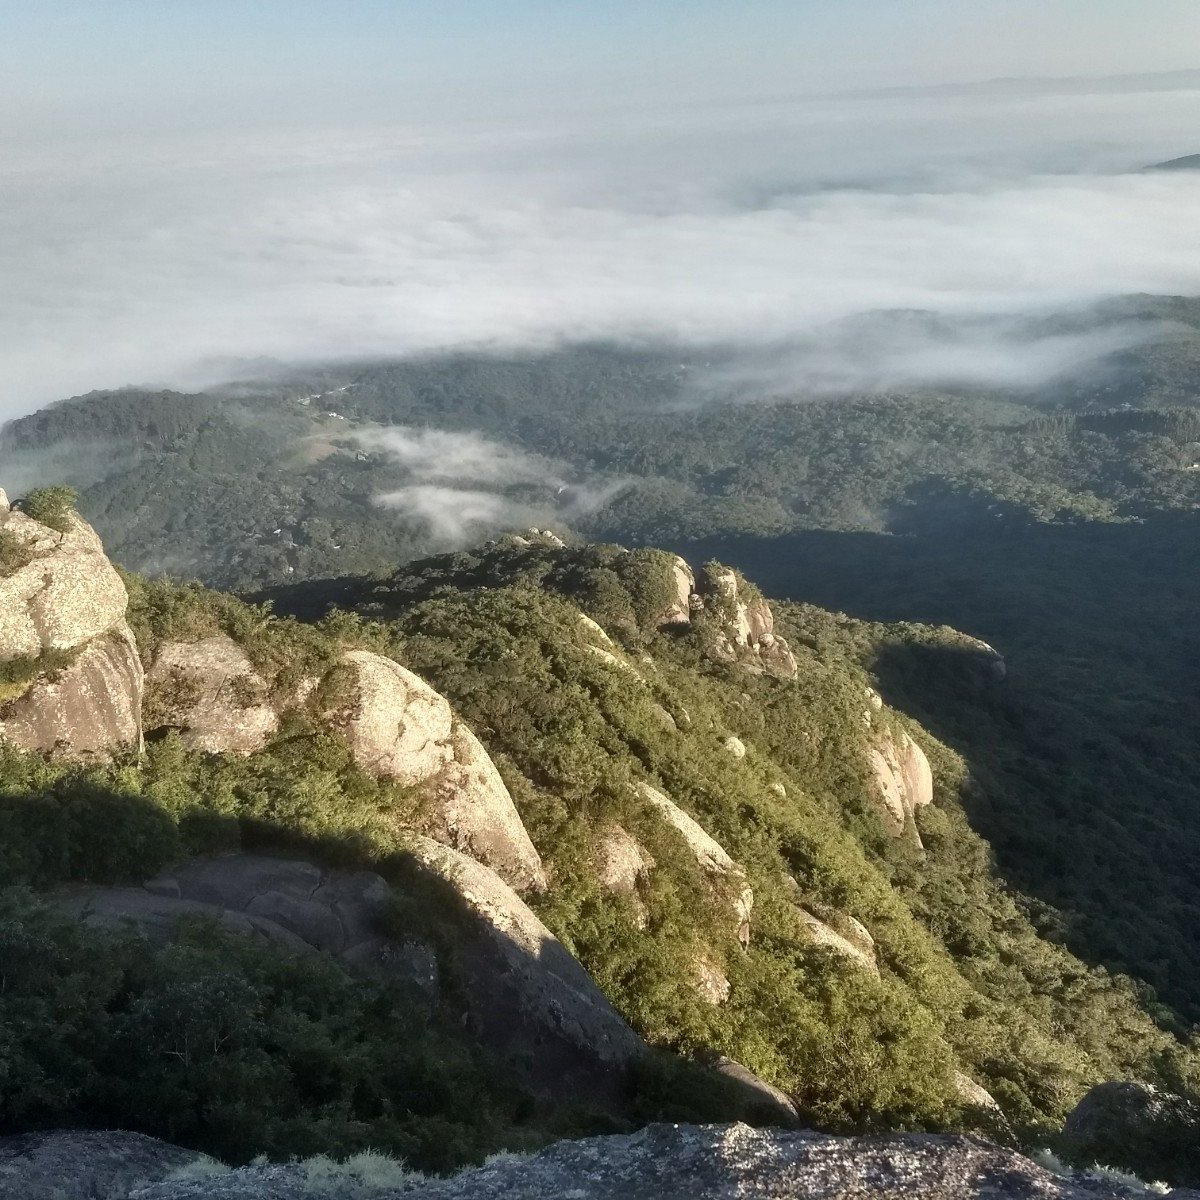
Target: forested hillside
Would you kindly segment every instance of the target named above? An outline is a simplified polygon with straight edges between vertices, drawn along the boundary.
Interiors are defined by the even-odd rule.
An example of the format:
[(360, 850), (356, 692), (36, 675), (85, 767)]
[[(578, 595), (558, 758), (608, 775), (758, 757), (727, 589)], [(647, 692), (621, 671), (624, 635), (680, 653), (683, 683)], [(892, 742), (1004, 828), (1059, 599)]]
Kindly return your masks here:
[[(6, 986), (0, 1004), (9, 1043), (0, 1121), (9, 1130), (82, 1121), (144, 1130), (233, 1159), (378, 1146), (435, 1169), (568, 1132), (745, 1112), (747, 1099), (703, 1066), (724, 1054), (778, 1087), (802, 1120), (830, 1129), (987, 1128), (994, 1136), (1046, 1141), (1091, 1083), (1127, 1076), (1187, 1089), (1198, 1081), (1197, 1049), (1135, 983), (1084, 963), (1038, 931), (966, 817), (974, 785), (964, 759), (875, 692), (870, 665), (894, 642), (955, 654), (959, 686), (983, 709), (1003, 683), (993, 651), (948, 629), (876, 627), (806, 606), (773, 613), (754, 587), (714, 562), (695, 572), (664, 551), (566, 546), (538, 536), (413, 565), (368, 584), (337, 584), (341, 607), (314, 626), (200, 588), (126, 578), (127, 597), (92, 625), (131, 630), (144, 676), (130, 675), (146, 750), (80, 751), (89, 706), (62, 706), (109, 631), (63, 662), (27, 664), (24, 685), (0, 712), (7, 742), (0, 775), (4, 883), (37, 889), (44, 902), (5, 892)], [(500, 1002), (496, 975), (475, 976), (479, 887), (519, 921), (536, 921), (495, 874), (506, 877), (654, 1054), (602, 1075), (581, 1059), (540, 1080), (538, 1059), (555, 1044), (548, 1027), (524, 1064), (480, 1014)], [(212, 865), (249, 851), (279, 855), (275, 887), (301, 858), (348, 901), (355, 872), (376, 871), (395, 898), (386, 915), (388, 944), (431, 956), (416, 976), (404, 956), (382, 980), (348, 981), (349, 959), (295, 955), (296, 945), (239, 940), (230, 894), (214, 909)], [(0, 582), (17, 588), (30, 566), (65, 586), (80, 568), (108, 572), (87, 530), (64, 516), (64, 543), (17, 511), (5, 529), (42, 557), (8, 569)], [(428, 680), (454, 709), (453, 756), (424, 781), (425, 730), (446, 703), (419, 680)], [(12, 748), (38, 736), (30, 706), (72, 724), (46, 754)], [(465, 848), (438, 876), (430, 837)], [(287, 921), (300, 897), (245, 911)], [(549, 1104), (545, 1087), (574, 1089), (577, 1105)], [(175, 895), (209, 896), (209, 907), (176, 908)], [(296, 599), (321, 608), (323, 589), (310, 586)], [(465, 793), (476, 807), (442, 823)], [(170, 913), (186, 917), (165, 945)]]

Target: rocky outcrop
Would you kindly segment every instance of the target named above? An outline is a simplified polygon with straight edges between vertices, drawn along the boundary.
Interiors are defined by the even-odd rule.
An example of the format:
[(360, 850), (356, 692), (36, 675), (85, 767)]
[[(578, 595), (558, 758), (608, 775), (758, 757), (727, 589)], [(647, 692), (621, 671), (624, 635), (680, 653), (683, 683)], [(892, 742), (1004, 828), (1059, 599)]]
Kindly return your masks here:
[(23, 512), (0, 507), (0, 530), (22, 546), (30, 561), (9, 574), (0, 576), (0, 661), (78, 648), (110, 631), (123, 621), (127, 604), (127, 593), (121, 578), (105, 556), (100, 540), (90, 526), (75, 514), (70, 514), (66, 533), (38, 523)]
[(690, 622), (692, 602), (692, 598), (695, 592), (695, 577), (688, 563), (682, 557), (675, 555), (672, 564), (672, 582), (674, 589), (674, 597), (657, 619), (658, 626), (685, 625)]
[(645, 1045), (612, 1006), (585, 970), (500, 876), (469, 857), (424, 837), (413, 843), (412, 852), (421, 865), (452, 887), (474, 919), (474, 933), (462, 948), (459, 963), (466, 1006), (465, 1021), (484, 1043), (508, 1059), (527, 1088), (546, 1095), (609, 1097), (621, 1092), (629, 1067), (644, 1054)]
[(645, 925), (647, 913), (638, 893), (638, 887), (655, 865), (654, 859), (642, 845), (619, 825), (612, 825), (601, 831), (597, 838), (593, 862), (599, 886), (606, 894), (624, 897), (632, 903), (637, 914), (639, 927)]
[(992, 646), (981, 639), (960, 633), (967, 646), (978, 654), (983, 663), (985, 671), (993, 680), (1002, 681), (1007, 677), (1007, 664), (1003, 656)]
[(931, 767), (925, 753), (906, 732), (889, 732), (881, 735), (868, 750), (868, 761), (872, 774), (877, 804), (887, 830), (893, 837), (901, 837), (909, 830), (919, 843), (913, 820), (917, 809), (933, 802), (933, 779)]
[(864, 927), (859, 926), (864, 937), (852, 940), (816, 915), (803, 908), (798, 908), (797, 912), (808, 939), (811, 943), (831, 950), (835, 953), (877, 974), (878, 970), (873, 940)]
[(740, 1063), (719, 1055), (711, 1065), (718, 1074), (735, 1085), (753, 1108), (772, 1124), (791, 1126), (799, 1124), (799, 1113), (793, 1101), (780, 1089), (769, 1083)]
[(1091, 1088), (1066, 1119), (1061, 1140), (1063, 1151), (1079, 1162), (1099, 1161), (1129, 1170), (1144, 1177), (1164, 1178), (1174, 1184), (1200, 1188), (1200, 1103), (1145, 1083), (1129, 1081), (1110, 1081)]
[(609, 1099), (622, 1094), (628, 1070), (645, 1052), (644, 1043), (622, 1019), (584, 969), (499, 875), (471, 859), (425, 837), (413, 842), (414, 872), (406, 884), (391, 885), (375, 874), (328, 871), (307, 862), (262, 855), (238, 855), (194, 860), (137, 888), (73, 888), (57, 894), (55, 904), (90, 924), (108, 926), (130, 921), (152, 940), (162, 942), (173, 936), (181, 917), (213, 918), (227, 933), (264, 939), (294, 954), (329, 954), (351, 973), (367, 974), (406, 989), (414, 1002), (431, 1009), (438, 997), (439, 975), (436, 956), (419, 936), (405, 938), (388, 929), (385, 922), (397, 888), (412, 887), (411, 899), (419, 899), (426, 881), (451, 888), (454, 903), (460, 906), (461, 941), (455, 953), (456, 1002), (463, 1004), (462, 1024), (493, 1052), (508, 1060), (524, 1085), (545, 1097)]
[(795, 678), (798, 670), (797, 662), (786, 640), (774, 633), (774, 617), (768, 602), (760, 596), (745, 597), (738, 574), (728, 567), (709, 574), (699, 598), (700, 606), (717, 615), (718, 621), (706, 648), (710, 656), (720, 661), (736, 663), (749, 670), (789, 679)]
[(341, 667), (348, 673), (336, 703), (326, 709), (325, 718), (345, 736), (356, 763), (376, 776), (423, 788), (431, 799), (430, 834), (491, 867), (515, 888), (541, 890), (547, 885), (545, 870), (496, 767), (474, 734), (455, 717), (447, 700), (416, 675), (391, 660), (369, 651), (355, 650), (344, 654)]
[(438, 981), (436, 957), (421, 942), (389, 936), (383, 929), (393, 890), (374, 873), (327, 871), (309, 862), (264, 855), (247, 854), (195, 859), (138, 887), (84, 887), (62, 892), (56, 898), (59, 906), (89, 924), (103, 926), (131, 922), (154, 942), (169, 941), (183, 917), (214, 919), (226, 932), (266, 940), (294, 954), (328, 953), (353, 973), (385, 978), (407, 988), (430, 1005), (436, 1000)]
[[(756, 1129), (741, 1123), (729, 1125), (656, 1124), (634, 1133), (559, 1142), (532, 1156), (500, 1155), (483, 1166), (448, 1179), (416, 1179), (372, 1193), (372, 1200), (599, 1200), (733, 1200), (736, 1196), (760, 1200), (1122, 1200), (1136, 1194), (1121, 1183), (1100, 1178), (1058, 1176), (1019, 1154), (973, 1136), (901, 1134), (842, 1137), (806, 1131)], [(309, 1179), (303, 1165), (250, 1166), (196, 1183), (159, 1183), (134, 1193), (130, 1200), (346, 1200), (355, 1194), (335, 1184), (329, 1191)], [(1176, 1200), (1196, 1200), (1196, 1192), (1174, 1192)]]
[(714, 839), (691, 817), (663, 793), (643, 781), (637, 785), (638, 794), (670, 823), (683, 838), (702, 870), (716, 881), (717, 885), (731, 893), (734, 925), (739, 942), (744, 946), (750, 942), (750, 921), (754, 896), (741, 867), (737, 865), (721, 845)]
[(774, 632), (774, 616), (767, 601), (758, 595), (747, 596), (736, 572), (728, 567), (709, 573), (699, 581), (687, 561), (674, 555), (671, 565), (672, 598), (656, 619), (658, 627), (689, 626), (698, 614), (704, 613), (713, 619), (706, 625), (706, 654), (719, 661), (738, 664), (755, 673), (763, 673), (794, 679), (798, 670), (795, 658), (785, 639)]
[(23, 694), (0, 709), (0, 738), (26, 750), (81, 759), (106, 759), (116, 750), (141, 748), (141, 709), (143, 690), (143, 668), (133, 636), (123, 619), (112, 630), (90, 641), (66, 667), (37, 676)]
[(229, 636), (221, 634), (194, 641), (166, 641), (159, 646), (147, 677), (147, 700), (145, 718), (147, 730), (175, 728), (184, 744), (191, 749), (212, 753), (251, 753), (261, 749), (279, 726), (279, 715), (267, 701), (267, 685), (243, 650)]
[(0, 575), (0, 662), (14, 663), (16, 674), (0, 691), (0, 738), (21, 748), (74, 758), (104, 760), (120, 749), (140, 747), (143, 670), (134, 639), (125, 621), (127, 594), (121, 578), (104, 555), (98, 536), (77, 514), (67, 514), (65, 532), (51, 528), (12, 508), (0, 502), (0, 533), (11, 548), (9, 571)]
[(124, 1200), (136, 1191), (165, 1179), (182, 1168), (213, 1161), (200, 1154), (137, 1133), (78, 1130), (62, 1130), (22, 1134), (0, 1138), (0, 1200)]

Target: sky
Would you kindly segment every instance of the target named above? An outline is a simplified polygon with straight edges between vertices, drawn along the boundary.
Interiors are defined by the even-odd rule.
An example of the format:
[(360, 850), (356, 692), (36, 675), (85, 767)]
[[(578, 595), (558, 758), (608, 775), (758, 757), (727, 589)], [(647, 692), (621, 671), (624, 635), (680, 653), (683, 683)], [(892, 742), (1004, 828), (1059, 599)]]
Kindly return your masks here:
[[(1133, 291), (1196, 293), (1200, 288), (1200, 174), (1139, 174), (1141, 165), (1200, 151), (1200, 6), (1193, 0), (740, 0), (607, 0), (441, 0), (438, 4), (375, 0), (0, 0), (0, 419), (64, 395), (125, 384), (197, 386), (218, 376), (231, 358), (298, 359), (554, 345), (580, 337), (769, 346), (773, 364), (813, 389), (974, 377), (1015, 386), (1040, 380), (1140, 335), (1120, 326), (1075, 339), (1030, 335), (1028, 316)], [(855, 342), (864, 315), (919, 308), (958, 324), (948, 341), (887, 336)]]

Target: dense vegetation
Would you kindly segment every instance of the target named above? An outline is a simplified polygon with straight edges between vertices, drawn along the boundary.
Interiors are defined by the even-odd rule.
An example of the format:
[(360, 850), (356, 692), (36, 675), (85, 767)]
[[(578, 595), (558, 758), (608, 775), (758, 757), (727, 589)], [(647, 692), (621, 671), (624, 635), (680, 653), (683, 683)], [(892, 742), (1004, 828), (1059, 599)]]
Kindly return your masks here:
[[(1193, 301), (1143, 298), (1107, 314), (1167, 329), (1159, 341), (1112, 358), (1090, 383), (1048, 388), (1036, 394), (935, 392), (858, 397), (812, 397), (723, 381), (741, 365), (732, 351), (636, 352), (596, 346), (518, 357), (465, 356), (306, 371), (203, 396), (129, 391), (81, 396), (9, 424), (0, 438), (0, 470), (10, 480), (65, 479), (81, 488), (81, 508), (119, 560), (134, 570), (194, 574), (222, 587), (245, 588), (375, 569), (443, 547), (448, 530), (435, 519), (377, 504), (376, 498), (432, 482), (446, 505), (480, 512), (468, 534), (481, 537), (520, 521), (570, 526), (585, 536), (655, 544), (715, 535), (774, 535), (808, 529), (900, 530), (935, 521), (969, 497), (1006, 522), (1110, 520), (1195, 508), (1200, 499), (1200, 431), (1195, 380), (1200, 362), (1200, 307)], [(454, 445), (435, 444), (415, 459), (389, 455), (380, 428), (428, 428), (499, 443), (499, 469), (484, 478), (456, 459)]]
[[(358, 608), (395, 624), (409, 661), (453, 698), (510, 769), (510, 784), (560, 883), (545, 916), (643, 1029), (687, 1047), (714, 1043), (792, 1090), (827, 1125), (934, 1123), (945, 1120), (949, 1066), (958, 1060), (993, 1090), (1017, 1125), (1047, 1128), (1092, 1073), (1187, 1075), (1189, 1055), (1144, 1016), (1147, 1007), (1170, 1025), (1174, 1019), (1133, 984), (1084, 966), (1036, 932), (1021, 904), (992, 875), (986, 846), (972, 831), (961, 803), (970, 801), (964, 761), (930, 741), (938, 772), (939, 802), (920, 822), (928, 855), (886, 835), (868, 796), (863, 753), (863, 665), (896, 641), (957, 652), (960, 692), (986, 692), (988, 673), (965, 638), (921, 627), (879, 628), (805, 607), (787, 610), (788, 629), (802, 658), (799, 681), (788, 684), (709, 663), (700, 651), (702, 632), (683, 637), (656, 631), (651, 618), (664, 601), (646, 582), (664, 576), (653, 552), (627, 553), (596, 547), (571, 553), (507, 543), (489, 551), (443, 557), (358, 586)], [(613, 822), (651, 837), (630, 785), (647, 778), (694, 811), (749, 870), (756, 895), (756, 936), (748, 955), (731, 950), (729, 930), (705, 932), (735, 984), (729, 1004), (715, 1011), (667, 982), (695, 952), (695, 897), (658, 913), (644, 934), (598, 893), (588, 870), (598, 836)], [(802, 942), (785, 882), (790, 874), (813, 912), (848, 912), (873, 930), (887, 968), (881, 981)], [(584, 651), (574, 609), (553, 598), (569, 595), (621, 642), (635, 668), (647, 651), (655, 664), (640, 683)], [(314, 612), (324, 602), (354, 603), (354, 586), (292, 588), (285, 600)], [(725, 754), (721, 740), (732, 731), (755, 750), (742, 764)], [(690, 736), (679, 737), (658, 711), (687, 715)], [(803, 1032), (783, 1050), (775, 1032), (783, 1028)]]

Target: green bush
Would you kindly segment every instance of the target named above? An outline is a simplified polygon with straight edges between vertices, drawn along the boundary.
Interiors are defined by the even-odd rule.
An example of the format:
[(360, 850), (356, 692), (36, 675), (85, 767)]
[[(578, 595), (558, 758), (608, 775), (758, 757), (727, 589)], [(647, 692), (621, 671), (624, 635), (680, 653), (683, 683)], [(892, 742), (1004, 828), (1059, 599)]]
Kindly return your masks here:
[(33, 561), (34, 553), (27, 543), (9, 531), (0, 527), (0, 577), (11, 575)]
[(63, 533), (68, 532), (71, 527), (71, 516), (75, 509), (78, 499), (78, 495), (74, 488), (59, 485), (36, 488), (30, 491), (21, 502), (21, 508), (28, 516), (44, 525)]

